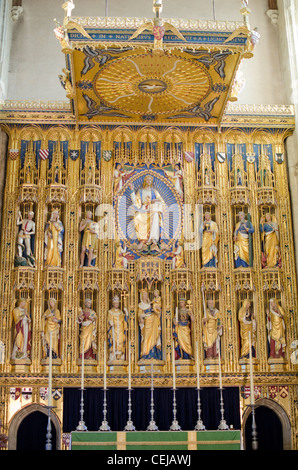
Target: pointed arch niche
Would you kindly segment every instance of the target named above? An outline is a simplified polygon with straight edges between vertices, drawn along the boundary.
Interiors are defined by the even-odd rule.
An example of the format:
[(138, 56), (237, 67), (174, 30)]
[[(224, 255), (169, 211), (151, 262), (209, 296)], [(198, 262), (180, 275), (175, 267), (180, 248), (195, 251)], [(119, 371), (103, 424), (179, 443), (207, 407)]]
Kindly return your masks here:
[[(282, 430), (283, 442), (283, 450), (292, 450), (291, 428), (291, 424), (288, 416), (286, 412), (283, 407), (273, 400), (268, 398), (263, 398), (256, 401), (256, 413), (258, 408), (259, 407), (263, 407), (267, 408), (275, 413), (280, 422)], [(243, 416), (243, 421), (242, 425), (243, 433), (243, 439), (244, 447), (246, 444), (246, 427), (247, 421), (251, 414), (251, 409), (249, 405), (245, 410)], [(257, 430), (258, 433), (258, 427)]]
[[(9, 427), (8, 440), (8, 450), (17, 450), (17, 436), (19, 427), (24, 419), (32, 413), (37, 412), (41, 412), (48, 416), (48, 411), (46, 406), (41, 405), (36, 403), (34, 404), (30, 404), (24, 407), (13, 416), (10, 423)], [(51, 421), (55, 428), (56, 434), (56, 450), (60, 450), (61, 446), (61, 424), (58, 418), (55, 413), (51, 412)]]

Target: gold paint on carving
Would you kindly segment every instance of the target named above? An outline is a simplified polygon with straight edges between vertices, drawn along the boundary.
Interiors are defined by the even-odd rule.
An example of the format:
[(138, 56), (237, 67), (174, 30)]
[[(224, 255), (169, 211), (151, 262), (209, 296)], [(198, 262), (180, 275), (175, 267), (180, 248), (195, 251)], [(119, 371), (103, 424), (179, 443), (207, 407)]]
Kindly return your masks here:
[[(172, 387), (171, 351), (174, 308), (179, 294), (185, 295), (190, 302), (194, 316), (193, 341), (198, 341), (201, 387), (218, 387), (218, 365), (216, 360), (206, 360), (202, 341), (203, 297), (213, 299), (222, 316), (222, 373), (224, 386), (249, 386), (249, 365), (246, 359), (240, 361), (238, 318), (239, 307), (244, 298), (253, 300), (257, 319), (257, 356), (254, 361), (255, 383), (262, 398), (268, 398), (272, 385), (279, 387), (273, 400), (282, 406), (291, 419), (293, 444), (297, 449), (297, 366), (291, 363), (289, 346), (297, 337), (297, 293), (292, 226), (292, 215), (284, 140), (293, 131), (294, 115), (292, 107), (228, 105), (222, 117), (220, 133), (214, 125), (190, 118), (186, 121), (140, 124), (139, 115), (147, 111), (152, 97), (151, 111), (162, 117), (171, 110), (181, 109), (178, 101), (189, 100), (193, 103), (203, 98), (208, 91), (203, 83), (200, 87), (177, 94), (177, 83), (184, 78), (190, 83), (192, 78), (207, 83), (214, 82), (214, 71), (208, 72), (197, 66), (177, 50), (161, 59), (162, 74), (157, 68), (156, 58), (149, 59), (148, 52), (135, 48), (101, 69), (95, 80), (98, 95), (107, 105), (115, 101), (121, 88), (121, 96), (133, 90), (134, 95), (114, 103), (118, 110), (129, 112), (130, 119), (96, 117), (96, 126), (86, 120), (79, 126), (68, 103), (5, 102), (1, 104), (0, 122), (9, 139), (8, 148), (21, 150), (21, 145), (28, 141), (24, 168), (19, 157), (13, 160), (8, 154), (1, 233), (0, 272), (1, 294), (0, 339), (5, 345), (4, 359), (0, 365), (1, 404), (0, 416), (6, 431), (14, 410), (19, 410), (27, 404), (24, 399), (16, 403), (10, 395), (10, 387), (33, 387), (32, 400), (37, 403), (46, 404), (40, 395), (40, 389), (47, 386), (48, 361), (42, 358), (41, 320), (49, 297), (57, 299), (62, 320), (61, 356), (53, 361), (53, 387), (79, 387), (81, 362), (79, 358), (78, 313), (84, 299), (91, 298), (98, 316), (97, 331), (97, 356), (86, 367), (86, 387), (101, 387), (103, 383), (103, 346), (107, 336), (107, 313), (110, 307), (112, 294), (116, 291), (129, 312), (128, 329), (132, 347), (132, 387), (150, 387), (150, 364), (138, 362), (138, 337), (137, 310), (140, 282), (146, 282), (146, 276), (156, 270), (154, 282), (159, 287), (163, 301), (162, 328), (163, 360), (154, 365), (154, 386), (159, 387)], [(100, 240), (95, 268), (79, 267), (80, 243), (79, 224), (89, 209), (94, 213), (102, 203), (113, 204), (113, 175), (115, 164), (123, 162), (138, 165), (153, 164), (159, 167), (182, 162), (185, 201), (193, 214), (198, 202), (216, 218), (219, 228), (218, 264), (216, 268), (202, 268), (200, 248), (194, 246), (185, 253), (185, 267), (172, 270), (171, 261), (157, 259), (130, 261), (126, 270), (113, 267), (116, 239), (109, 237)], [(30, 360), (23, 361), (10, 360), (13, 346), (12, 323), (12, 306), (18, 298), (27, 298), (31, 307), (33, 340)], [(237, 212), (242, 208), (250, 211), (255, 228), (253, 239), (254, 266), (245, 270), (234, 268), (233, 235)], [(268, 361), (266, 307), (270, 296), (278, 299), (286, 313), (286, 357), (275, 361)], [(278, 215), (282, 268), (262, 268), (259, 218), (269, 210)], [(26, 214), (33, 209), (36, 223), (35, 244), (36, 267), (15, 266), (17, 231), (16, 219), (19, 210)], [(62, 267), (44, 268), (44, 239), (45, 225), (53, 208), (59, 208), (65, 229)], [(196, 366), (193, 360), (177, 363), (177, 387), (196, 387)], [(108, 387), (127, 387), (127, 359), (118, 364), (108, 364)], [(53, 160), (58, 168), (58, 182), (48, 160), (40, 160), (37, 167), (35, 149), (37, 144), (46, 149), (51, 141), (55, 142)], [(128, 84), (99, 88), (99, 78), (114, 79), (120, 76), (129, 63)], [(63, 142), (68, 142), (68, 150), (81, 150), (83, 143), (88, 145), (84, 169), (80, 158), (73, 160), (69, 153), (63, 161)], [(243, 165), (242, 149), (245, 145), (246, 155), (254, 156), (256, 145), (260, 149), (260, 168), (252, 158)], [(198, 144), (200, 167), (195, 160), (186, 162), (184, 152), (194, 152)], [(239, 163), (243, 174), (244, 186), (237, 186), (234, 171)], [(261, 186), (261, 168), (270, 173), (269, 184)], [(108, 29), (119, 23), (120, 19), (100, 19)], [(101, 159), (97, 164), (94, 146), (99, 141), (101, 145)], [(82, 67), (82, 52), (74, 51), (80, 58), (75, 62), (76, 74)], [(62, 400), (58, 400), (57, 416), (63, 421)], [(181, 58), (172, 76), (164, 72), (173, 68), (177, 57)], [(273, 151), (272, 168), (268, 166), (268, 147)], [(76, 88), (80, 111), (85, 112), (80, 93)], [(135, 60), (144, 77), (137, 75), (131, 60)], [(180, 28), (191, 29), (191, 25), (177, 19)], [(275, 157), (275, 153), (284, 153), (284, 159), (280, 164)], [(111, 159), (103, 159), (103, 151), (112, 151)], [(240, 397), (243, 410), (249, 403), (249, 399)], [(169, 91), (175, 91), (180, 100), (170, 99)], [(83, 27), (94, 23), (89, 19), (83, 19)], [(210, 178), (207, 185), (203, 169), (207, 169)], [(222, 162), (217, 157), (217, 151), (226, 155)], [(142, 97), (141, 106), (135, 101), (135, 96)], [(192, 77), (185, 75), (186, 70), (194, 70)], [(107, 229), (110, 235), (114, 228), (112, 223)], [(284, 393), (284, 385), (289, 386), (289, 394)], [(138, 27), (133, 21), (129, 27)], [(214, 154), (209, 150), (214, 145)]]

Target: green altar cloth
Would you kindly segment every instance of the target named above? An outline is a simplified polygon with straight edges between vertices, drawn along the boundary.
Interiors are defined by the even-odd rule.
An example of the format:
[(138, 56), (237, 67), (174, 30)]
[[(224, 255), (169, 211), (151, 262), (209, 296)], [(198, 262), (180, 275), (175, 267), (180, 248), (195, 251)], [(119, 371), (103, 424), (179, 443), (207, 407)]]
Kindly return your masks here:
[(239, 430), (215, 431), (156, 431), (108, 432), (95, 432), (89, 431), (83, 432), (73, 431), (71, 434), (71, 450), (145, 450), (149, 451), (154, 450), (241, 450), (241, 435)]

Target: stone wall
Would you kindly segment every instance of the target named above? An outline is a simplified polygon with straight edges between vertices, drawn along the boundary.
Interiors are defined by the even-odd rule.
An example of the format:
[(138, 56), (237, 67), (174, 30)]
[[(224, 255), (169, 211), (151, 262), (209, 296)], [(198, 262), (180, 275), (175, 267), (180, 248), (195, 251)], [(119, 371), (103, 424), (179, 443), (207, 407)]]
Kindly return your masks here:
[[(19, 20), (13, 26), (12, 48), (7, 99), (14, 100), (65, 100), (65, 93), (59, 82), (58, 77), (64, 65), (64, 57), (60, 50), (60, 46), (53, 33), (54, 23), (54, 18), (62, 22), (64, 14), (61, 0), (22, 0), (23, 12)], [(278, 36), (266, 12), (268, 8), (268, 0), (250, 0), (249, 5), (251, 10), (250, 23), (252, 27), (257, 26), (261, 35), (261, 39), (256, 49), (254, 57), (243, 64), (243, 71), (246, 81), (245, 86), (239, 97), (239, 102), (245, 104), (287, 104), (283, 83), (280, 60), (278, 53)], [(182, 2), (175, 0), (165, 0), (162, 16), (166, 18), (175, 18), (214, 19), (213, 1), (206, 2), (202, 0), (186, 0)], [(108, 0), (108, 16), (129, 17), (153, 17), (152, 0), (132, 0), (122, 1)], [(242, 22), (242, 16), (240, 12), (242, 5), (241, 0), (215, 0), (215, 20), (220, 21), (232, 20)], [(72, 16), (105, 16), (105, 0), (76, 0)]]

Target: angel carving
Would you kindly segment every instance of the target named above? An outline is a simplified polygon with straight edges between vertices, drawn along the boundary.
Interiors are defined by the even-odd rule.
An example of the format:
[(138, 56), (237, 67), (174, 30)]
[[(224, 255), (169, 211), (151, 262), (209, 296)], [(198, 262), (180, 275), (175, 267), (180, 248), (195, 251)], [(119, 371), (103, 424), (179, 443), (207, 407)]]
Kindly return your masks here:
[(69, 70), (64, 68), (62, 71), (63, 71), (64, 75), (62, 75), (62, 74), (58, 76), (61, 84), (65, 90), (66, 92), (66, 97), (70, 99), (71, 99), (75, 97), (75, 93), (72, 86), (70, 79), (70, 72)]

